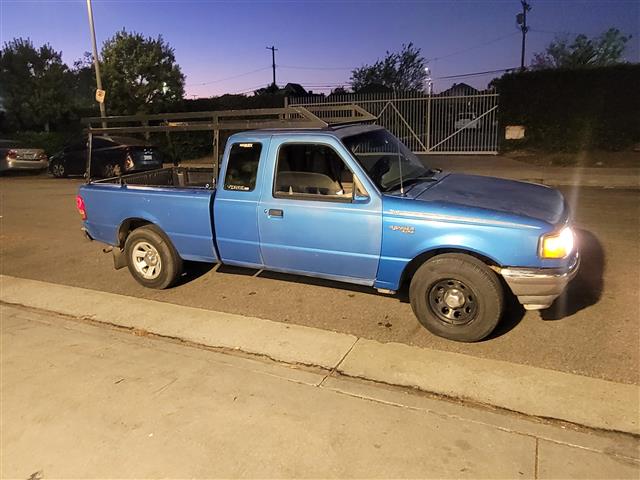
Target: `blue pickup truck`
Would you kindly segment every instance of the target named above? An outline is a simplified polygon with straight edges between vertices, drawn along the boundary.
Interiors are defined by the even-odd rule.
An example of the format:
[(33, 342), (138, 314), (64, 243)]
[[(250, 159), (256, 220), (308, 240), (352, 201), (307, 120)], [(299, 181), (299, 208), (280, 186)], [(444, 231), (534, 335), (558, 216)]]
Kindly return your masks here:
[(419, 322), (434, 334), (458, 341), (477, 341), (489, 335), (502, 317), (506, 295), (514, 294), (527, 309), (542, 309), (550, 306), (577, 272), (579, 260), (567, 202), (557, 190), (539, 185), (487, 177), (448, 173), (428, 168), (392, 134), (380, 126), (358, 124), (312, 129), (279, 129), (248, 131), (231, 136), (226, 145), (218, 179), (213, 178), (212, 169), (174, 167), (97, 181), (81, 186), (76, 201), (87, 237), (113, 246), (115, 268), (127, 267), (135, 279), (144, 286), (161, 289), (171, 286), (182, 272), (183, 261), (218, 263), (317, 277), (369, 286), (389, 295), (408, 285), (411, 305)]

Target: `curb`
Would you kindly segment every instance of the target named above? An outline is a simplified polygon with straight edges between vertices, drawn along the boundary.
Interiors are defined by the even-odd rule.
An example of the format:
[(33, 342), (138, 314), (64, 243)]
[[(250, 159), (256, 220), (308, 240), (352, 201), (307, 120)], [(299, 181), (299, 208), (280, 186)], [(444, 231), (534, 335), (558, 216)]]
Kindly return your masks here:
[(399, 386), (410, 387), (436, 394), (493, 406), (532, 416), (553, 419), (593, 428), (639, 435), (640, 387), (535, 367), (394, 343), (382, 343), (336, 332), (184, 306), (32, 280), (0, 275), (0, 300), (6, 303), (22, 305), (127, 328), (144, 330), (157, 335), (176, 338), (216, 348), (233, 349), (264, 356), (281, 362), (321, 367), (328, 370), (335, 370), (344, 375)]

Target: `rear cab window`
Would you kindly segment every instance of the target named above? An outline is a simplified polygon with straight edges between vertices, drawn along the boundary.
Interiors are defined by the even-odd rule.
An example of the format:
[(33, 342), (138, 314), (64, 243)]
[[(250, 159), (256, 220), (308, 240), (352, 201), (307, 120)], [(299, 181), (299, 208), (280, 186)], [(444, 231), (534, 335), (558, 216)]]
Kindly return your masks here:
[(255, 188), (258, 168), (262, 147), (262, 143), (252, 142), (240, 142), (232, 145), (230, 151), (225, 177), (224, 186), (224, 190), (241, 191), (253, 191)]

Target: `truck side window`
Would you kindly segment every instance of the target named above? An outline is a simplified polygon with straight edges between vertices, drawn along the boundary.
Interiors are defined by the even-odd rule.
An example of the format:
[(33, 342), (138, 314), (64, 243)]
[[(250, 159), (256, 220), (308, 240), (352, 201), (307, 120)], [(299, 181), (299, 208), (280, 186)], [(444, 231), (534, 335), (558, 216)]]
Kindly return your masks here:
[(351, 200), (353, 195), (354, 176), (334, 149), (329, 146), (320, 144), (306, 144), (297, 143), (282, 145), (279, 151), (274, 190), (274, 196), (279, 197), (297, 196), (303, 198), (311, 196), (328, 200)]
[(251, 191), (255, 189), (258, 166), (262, 147), (261, 143), (237, 143), (232, 145), (230, 151), (224, 185), (225, 190), (247, 191)]

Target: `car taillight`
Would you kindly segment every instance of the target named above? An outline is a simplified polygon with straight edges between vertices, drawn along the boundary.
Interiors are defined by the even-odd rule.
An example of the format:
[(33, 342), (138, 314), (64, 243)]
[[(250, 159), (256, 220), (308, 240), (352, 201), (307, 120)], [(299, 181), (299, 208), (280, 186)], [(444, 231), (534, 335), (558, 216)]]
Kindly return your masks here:
[(87, 219), (87, 215), (86, 213), (85, 206), (83, 198), (79, 195), (77, 195), (76, 198), (76, 206), (79, 213), (80, 214), (83, 221)]
[(17, 157), (17, 151), (12, 149), (7, 152), (7, 159), (16, 159)]

